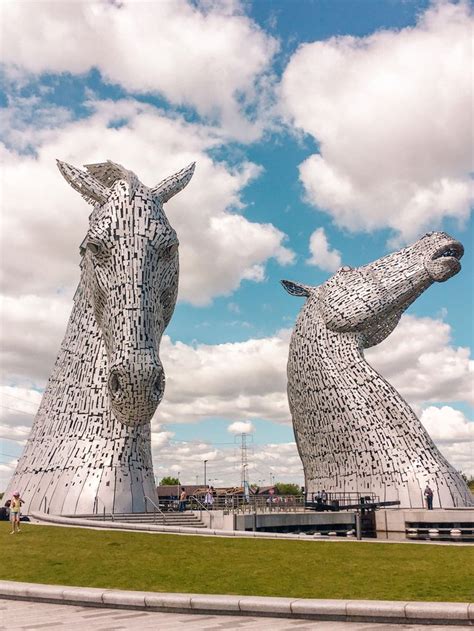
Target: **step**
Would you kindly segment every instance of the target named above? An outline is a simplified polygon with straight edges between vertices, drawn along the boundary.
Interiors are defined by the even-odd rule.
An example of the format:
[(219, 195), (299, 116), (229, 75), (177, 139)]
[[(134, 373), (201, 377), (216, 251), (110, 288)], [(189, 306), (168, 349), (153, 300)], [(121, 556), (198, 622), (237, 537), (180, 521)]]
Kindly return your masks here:
[[(170, 526), (183, 527), (206, 528), (203, 522), (199, 520), (197, 516), (191, 513), (170, 513), (165, 515), (149, 513), (116, 513), (113, 515), (105, 513), (105, 520), (123, 523), (138, 523)], [(76, 515), (71, 517), (86, 519), (96, 521), (104, 521), (104, 514), (84, 514), (82, 515)]]

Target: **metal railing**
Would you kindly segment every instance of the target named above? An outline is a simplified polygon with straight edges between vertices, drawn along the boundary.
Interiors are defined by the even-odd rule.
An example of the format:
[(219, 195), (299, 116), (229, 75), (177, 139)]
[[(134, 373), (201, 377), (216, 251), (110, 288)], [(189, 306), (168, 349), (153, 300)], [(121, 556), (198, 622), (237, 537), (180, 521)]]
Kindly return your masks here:
[[(222, 511), (226, 514), (231, 514), (261, 512), (289, 512), (304, 511), (305, 507), (304, 496), (272, 495), (257, 495), (245, 496), (241, 494), (230, 494), (228, 495), (219, 495), (215, 496), (212, 504), (207, 504), (204, 499), (205, 496), (192, 495), (187, 498), (188, 508), (192, 510), (205, 510), (210, 514), (217, 510)], [(167, 507), (167, 511), (176, 510), (178, 502), (175, 500), (163, 500), (162, 504)]]
[(371, 505), (379, 502), (379, 498), (375, 493), (364, 491), (353, 491), (351, 492), (323, 492), (307, 494), (306, 499), (306, 504), (311, 508), (322, 511), (326, 510), (330, 511), (350, 509), (361, 506), (365, 504)]
[(156, 522), (156, 514), (158, 513), (162, 516), (164, 525), (166, 522), (166, 516), (165, 514), (160, 508), (152, 499), (145, 495), (144, 497), (145, 505), (145, 512), (148, 513), (148, 502), (152, 504), (153, 508), (153, 521)]
[(235, 513), (262, 513), (285, 512), (299, 512), (304, 511), (305, 507), (304, 496), (269, 494), (267, 495), (257, 495), (244, 498), (236, 503), (234, 510)]
[(190, 503), (190, 507), (192, 511), (193, 509), (193, 503), (197, 504), (198, 506), (197, 510), (199, 511), (199, 517), (202, 522), (202, 510), (204, 509), (207, 513), (209, 517), (209, 528), (212, 528), (212, 518), (213, 516), (211, 510), (202, 502), (194, 495), (191, 495), (188, 499)]
[[(106, 518), (106, 507), (104, 501), (100, 498), (98, 494), (97, 494), (94, 499), (93, 512), (94, 516), (99, 514), (99, 500), (102, 504), (103, 508), (103, 519), (105, 522)], [(111, 514), (111, 521), (113, 521), (114, 517), (113, 512)]]

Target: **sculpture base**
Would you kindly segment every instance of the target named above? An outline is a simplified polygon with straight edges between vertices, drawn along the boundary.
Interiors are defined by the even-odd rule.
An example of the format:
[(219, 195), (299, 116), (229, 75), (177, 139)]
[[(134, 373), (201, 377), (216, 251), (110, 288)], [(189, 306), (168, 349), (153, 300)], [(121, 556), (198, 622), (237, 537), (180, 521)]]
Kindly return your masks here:
[(97, 469), (87, 469), (80, 467), (61, 471), (29, 472), (15, 473), (5, 493), (5, 498), (10, 497), (15, 491), (19, 491), (24, 503), (22, 510), (24, 514), (34, 511), (56, 514), (73, 515), (78, 514), (109, 513), (143, 512), (145, 508), (145, 496), (157, 503), (156, 490), (152, 471), (132, 468), (108, 467)]

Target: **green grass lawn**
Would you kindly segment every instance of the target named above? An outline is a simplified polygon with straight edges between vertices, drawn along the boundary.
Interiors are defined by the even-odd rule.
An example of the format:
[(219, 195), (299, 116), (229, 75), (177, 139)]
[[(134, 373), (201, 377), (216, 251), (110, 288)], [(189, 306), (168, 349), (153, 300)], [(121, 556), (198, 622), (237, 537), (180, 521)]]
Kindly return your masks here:
[(105, 531), (22, 524), (22, 534), (10, 536), (8, 523), (0, 522), (0, 548), (2, 552), (0, 579), (57, 584), (154, 591), (280, 596), (312, 598), (412, 600), (431, 601), (472, 601), (474, 597), (474, 548), (453, 545), (449, 546), (344, 542), (315, 542), (272, 540), (254, 540)]

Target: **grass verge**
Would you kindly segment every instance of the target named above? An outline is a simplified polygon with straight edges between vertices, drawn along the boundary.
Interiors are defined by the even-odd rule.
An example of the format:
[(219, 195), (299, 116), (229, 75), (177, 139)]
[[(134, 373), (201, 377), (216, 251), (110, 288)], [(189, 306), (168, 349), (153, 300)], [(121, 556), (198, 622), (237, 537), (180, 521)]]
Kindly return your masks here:
[(272, 540), (256, 540), (105, 531), (22, 524), (21, 535), (10, 535), (9, 523), (0, 522), (0, 545), (3, 561), (0, 565), (0, 579), (30, 582), (153, 591), (219, 594), (232, 594), (313, 598), (441, 601), (472, 601), (474, 597), (474, 548), (467, 547), (345, 542), (315, 542)]

